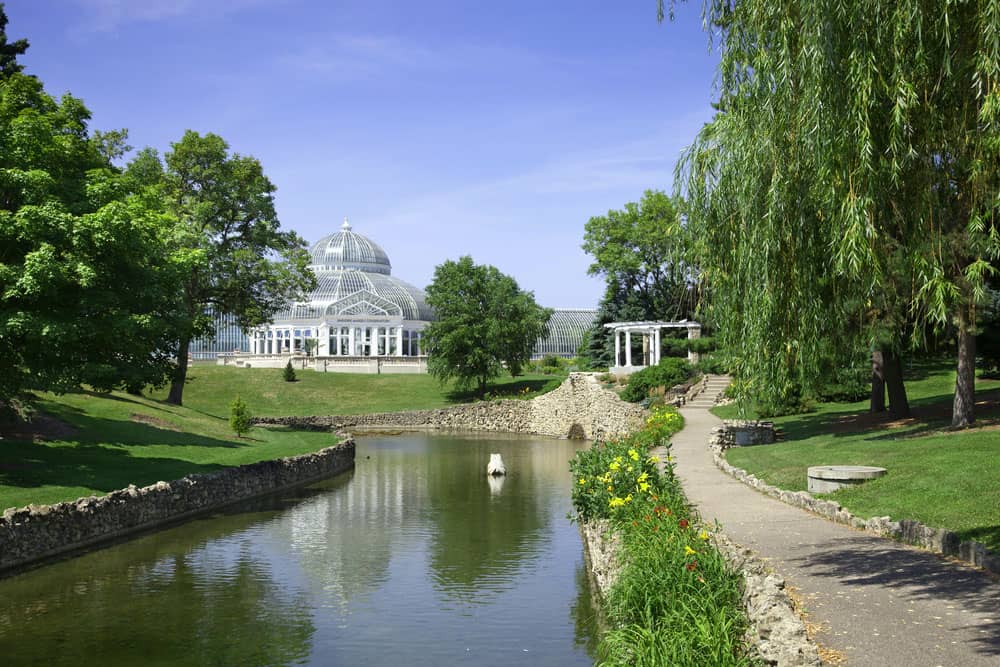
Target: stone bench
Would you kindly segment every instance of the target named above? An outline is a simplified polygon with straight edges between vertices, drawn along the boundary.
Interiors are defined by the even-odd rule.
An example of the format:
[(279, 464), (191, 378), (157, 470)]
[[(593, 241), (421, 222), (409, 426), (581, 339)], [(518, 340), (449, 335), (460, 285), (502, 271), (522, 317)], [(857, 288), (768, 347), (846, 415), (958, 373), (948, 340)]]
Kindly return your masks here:
[(869, 480), (878, 478), (887, 474), (887, 469), (878, 467), (849, 465), (810, 466), (807, 471), (808, 479), (808, 492), (813, 493), (829, 493), (845, 487), (861, 484)]

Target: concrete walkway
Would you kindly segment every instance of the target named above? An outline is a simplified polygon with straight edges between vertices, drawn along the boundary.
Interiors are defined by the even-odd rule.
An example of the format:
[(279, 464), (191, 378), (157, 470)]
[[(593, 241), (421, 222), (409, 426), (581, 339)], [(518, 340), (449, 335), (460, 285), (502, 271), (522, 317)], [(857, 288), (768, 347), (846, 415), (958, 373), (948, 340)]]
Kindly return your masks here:
[(718, 520), (727, 536), (763, 557), (803, 601), (808, 621), (821, 627), (815, 638), (822, 646), (843, 654), (849, 665), (908, 666), (1000, 666), (1000, 583), (979, 571), (949, 562), (932, 554), (836, 524), (756, 492), (716, 468), (707, 444), (711, 429), (721, 422), (705, 408), (681, 408), (687, 426), (675, 436), (673, 451), (677, 473), (690, 500), (697, 505), (703, 520)]

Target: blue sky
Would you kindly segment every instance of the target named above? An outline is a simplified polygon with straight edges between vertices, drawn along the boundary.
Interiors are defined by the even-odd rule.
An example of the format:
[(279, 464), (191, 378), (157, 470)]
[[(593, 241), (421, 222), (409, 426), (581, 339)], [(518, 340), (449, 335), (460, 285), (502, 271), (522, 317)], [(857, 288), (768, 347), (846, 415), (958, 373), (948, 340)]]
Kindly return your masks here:
[(716, 56), (710, 53), (697, 2), (682, 6), (674, 23), (657, 24), (654, 0), (415, 1), (219, 0), (6, 0), (9, 39), (27, 37), (32, 45), (22, 62), (56, 95), (71, 91), (92, 109), (94, 129), (129, 128), (131, 145), (165, 150), (188, 129), (218, 133), (238, 152), (257, 156), (276, 187), (279, 218), (311, 243), (337, 229), (344, 217), (387, 250), (396, 276), (422, 287), (430, 282), (436, 264), (468, 254), (513, 276), (545, 306), (594, 308), (603, 290), (603, 281), (585, 275), (591, 260), (580, 249), (585, 221), (639, 199), (646, 188), (671, 190), (674, 162), (709, 116)]

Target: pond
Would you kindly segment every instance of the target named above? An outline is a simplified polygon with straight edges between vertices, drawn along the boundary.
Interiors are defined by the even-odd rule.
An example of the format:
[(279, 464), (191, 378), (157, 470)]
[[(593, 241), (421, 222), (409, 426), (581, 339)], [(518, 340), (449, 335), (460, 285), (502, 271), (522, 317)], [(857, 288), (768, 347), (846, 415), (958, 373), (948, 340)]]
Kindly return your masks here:
[[(592, 665), (597, 637), (594, 608), (578, 529), (567, 520), (572, 482), (567, 462), (584, 443), (562, 440), (407, 433), (402, 435), (358, 437), (356, 470), (305, 488), (227, 508), (221, 512), (0, 581), (0, 643), (3, 665), (355, 665)], [(501, 452), (509, 475), (490, 481), (484, 471), (491, 452)]]

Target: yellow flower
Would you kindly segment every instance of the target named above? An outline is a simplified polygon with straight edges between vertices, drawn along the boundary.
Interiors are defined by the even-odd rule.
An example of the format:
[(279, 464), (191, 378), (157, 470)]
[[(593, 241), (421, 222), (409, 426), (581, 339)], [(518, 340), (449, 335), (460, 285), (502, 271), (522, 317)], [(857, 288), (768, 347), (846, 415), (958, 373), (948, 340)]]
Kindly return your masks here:
[(667, 457), (667, 461), (669, 462), (673, 462), (674, 460), (673, 456), (672, 455), (668, 455)]
[(639, 491), (644, 492), (648, 491), (649, 487), (650, 486), (648, 482), (640, 482), (638, 486), (639, 486)]
[(579, 484), (581, 485), (585, 485), (587, 482), (588, 481), (584, 478), (580, 478), (579, 480)]
[(613, 490), (613, 486), (608, 486), (607, 489), (607, 491), (612, 492)]
[(685, 545), (685, 555), (693, 555), (697, 553), (694, 549), (687, 545)]
[(659, 456), (653, 455), (647, 458), (650, 463), (658, 463), (660, 459), (659, 460)]
[(644, 472), (643, 472), (638, 476), (637, 481), (640, 482), (644, 482), (648, 480), (648, 473)]
[(699, 534), (699, 538), (706, 541), (710, 538), (709, 533), (705, 530), (703, 529)]
[(616, 460), (611, 463), (609, 467), (609, 470), (614, 471), (616, 471), (620, 469), (620, 463)]
[(629, 457), (634, 461), (638, 461), (639, 457), (638, 452), (634, 449), (629, 449), (628, 452)]
[(634, 499), (633, 498), (630, 492), (625, 498), (624, 501), (626, 502), (630, 502)]
[(612, 497), (609, 502), (609, 506), (613, 508), (618, 507), (624, 506), (626, 504), (626, 500), (619, 497)]

